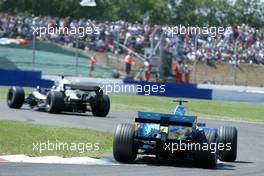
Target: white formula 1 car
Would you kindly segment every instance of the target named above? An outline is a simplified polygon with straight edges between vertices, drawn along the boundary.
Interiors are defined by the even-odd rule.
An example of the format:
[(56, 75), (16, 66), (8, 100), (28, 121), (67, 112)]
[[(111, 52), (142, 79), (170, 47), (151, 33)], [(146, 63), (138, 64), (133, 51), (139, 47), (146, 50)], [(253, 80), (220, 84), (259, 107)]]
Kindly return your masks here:
[(108, 95), (104, 94), (102, 89), (98, 86), (90, 86), (78, 84), (73, 84), (62, 76), (61, 80), (57, 81), (53, 87), (49, 89), (41, 88), (37, 87), (31, 94), (25, 95), (24, 89), (21, 87), (11, 87), (8, 92), (7, 99), (7, 103), (10, 108), (19, 109), (25, 104), (29, 105), (31, 109), (37, 110), (46, 111), (50, 113), (59, 113), (63, 111), (70, 112), (84, 113), (87, 111), (91, 111), (94, 116), (105, 117), (109, 113), (110, 107), (110, 101)]

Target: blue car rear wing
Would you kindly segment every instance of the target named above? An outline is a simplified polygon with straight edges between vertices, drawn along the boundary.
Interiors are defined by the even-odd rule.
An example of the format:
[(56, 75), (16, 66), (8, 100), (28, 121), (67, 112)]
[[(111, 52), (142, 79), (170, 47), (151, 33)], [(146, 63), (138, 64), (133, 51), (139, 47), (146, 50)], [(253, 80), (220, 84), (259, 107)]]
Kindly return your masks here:
[(135, 122), (144, 123), (151, 123), (160, 124), (166, 126), (172, 125), (179, 126), (183, 126), (192, 127), (195, 123), (196, 125), (197, 117), (195, 116), (185, 116), (187, 115), (182, 116), (171, 114), (154, 113), (150, 112), (138, 112), (138, 116), (135, 120)]

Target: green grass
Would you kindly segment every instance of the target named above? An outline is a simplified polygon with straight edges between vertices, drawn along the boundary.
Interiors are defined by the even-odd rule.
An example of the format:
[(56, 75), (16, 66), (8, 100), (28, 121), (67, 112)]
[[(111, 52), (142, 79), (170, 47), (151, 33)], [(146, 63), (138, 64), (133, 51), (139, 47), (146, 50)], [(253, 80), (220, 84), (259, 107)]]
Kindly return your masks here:
[[(186, 99), (190, 102), (186, 104), (187, 108), (186, 110), (188, 115), (196, 115), (203, 118), (223, 119), (232, 120), (239, 120), (257, 122), (264, 122), (264, 104), (257, 104), (245, 103), (231, 102), (215, 101), (192, 99)], [(119, 109), (131, 111), (149, 111), (165, 113), (172, 113), (175, 105), (176, 104), (171, 101), (176, 98), (149, 96), (130, 95), (110, 94), (111, 104), (112, 109)]]
[(8, 91), (7, 87), (0, 87), (0, 99), (5, 99), (7, 95), (7, 89)]
[[(1, 86), (0, 87), (0, 100), (5, 100), (7, 95), (7, 93), (9, 89), (9, 87)], [(25, 92), (26, 93), (28, 93), (33, 89), (29, 88), (24, 88)]]
[[(112, 134), (110, 133), (84, 129), (66, 128), (32, 124), (23, 122), (8, 121), (2, 120), (1, 119), (0, 124), (1, 128), (0, 129), (1, 138), (0, 136), (0, 155), (17, 154), (23, 154), (31, 156), (39, 156), (54, 155), (66, 157), (77, 156), (86, 156), (97, 157), (101, 156), (110, 155), (112, 151)], [(40, 149), (34, 149), (34, 144), (41, 143), (46, 143), (48, 146), (48, 141), (55, 144), (60, 145), (59, 143), (68, 144), (68, 151), (66, 144), (64, 147), (64, 151), (62, 145), (60, 151), (58, 146), (57, 150), (45, 150), (40, 153)], [(43, 149), (44, 149), (44, 144), (41, 144)], [(88, 145), (86, 150), (84, 145)], [(96, 144), (99, 148), (99, 150), (95, 150), (97, 149)], [(53, 147), (50, 144), (50, 149)]]

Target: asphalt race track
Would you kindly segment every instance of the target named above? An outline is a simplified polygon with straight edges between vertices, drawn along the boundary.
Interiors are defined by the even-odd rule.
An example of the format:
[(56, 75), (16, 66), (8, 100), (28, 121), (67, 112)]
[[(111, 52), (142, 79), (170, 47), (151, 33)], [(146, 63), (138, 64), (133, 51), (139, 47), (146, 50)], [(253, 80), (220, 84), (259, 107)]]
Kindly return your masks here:
[[(102, 175), (106, 176), (131, 175), (140, 175), (149, 176), (160, 175), (164, 176), (175, 175), (216, 175), (227, 176), (231, 175), (248, 176), (257, 175), (262, 176), (264, 173), (264, 149), (263, 151), (264, 145), (263, 139), (264, 133), (264, 124), (249, 123), (241, 122), (230, 122), (218, 120), (204, 120), (200, 119), (201, 122), (206, 122), (209, 127), (218, 127), (223, 125), (236, 126), (238, 129), (238, 156), (237, 161), (233, 163), (219, 162), (216, 169), (206, 169), (196, 168), (189, 164), (173, 163), (160, 163), (149, 158), (145, 159), (140, 159), (134, 164), (128, 165), (124, 164), (111, 166), (109, 165), (67, 165), (45, 164), (34, 164), (12, 163), (0, 163), (0, 176), (39, 176), (54, 175), (58, 176), (73, 175)], [(9, 109), (5, 102), (0, 102), (0, 119), (5, 119), (23, 121), (39, 124), (44, 124), (68, 127), (87, 128), (113, 132), (118, 123), (133, 123), (133, 120), (136, 113), (112, 110), (108, 118), (102, 118), (94, 117), (89, 113), (82, 115), (69, 113), (56, 115), (33, 111), (25, 107), (20, 110)]]

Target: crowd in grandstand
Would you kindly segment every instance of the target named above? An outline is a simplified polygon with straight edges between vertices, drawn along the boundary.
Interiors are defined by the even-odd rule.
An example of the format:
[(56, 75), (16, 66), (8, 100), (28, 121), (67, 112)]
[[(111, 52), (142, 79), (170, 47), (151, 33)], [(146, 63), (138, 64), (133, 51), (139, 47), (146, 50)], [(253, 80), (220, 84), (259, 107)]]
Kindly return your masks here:
[[(116, 47), (114, 41), (116, 41), (134, 50), (139, 53), (144, 53), (144, 49), (150, 47), (150, 36), (155, 28), (155, 25), (145, 24), (144, 25), (138, 22), (132, 23), (120, 20), (113, 22), (107, 21), (103, 22), (99, 22), (92, 20), (82, 19), (76, 20), (69, 17), (65, 18), (42, 17), (28, 16), (12, 16), (4, 13), (0, 13), (0, 37), (14, 38), (20, 36), (31, 40), (33, 36), (33, 31), (32, 27), (44, 27), (51, 26), (55, 28), (61, 27), (64, 28), (70, 28), (76, 26), (81, 27), (94, 26), (98, 27), (99, 31), (98, 33), (88, 34), (82, 37), (78, 37), (78, 45), (81, 49), (86, 47), (100, 52), (109, 51), (117, 53), (123, 53), (122, 48)], [(264, 64), (264, 33), (254, 28), (244, 24), (242, 25), (231, 25), (232, 30), (228, 30), (222, 35), (213, 36), (201, 34), (197, 35), (179, 35), (167, 36), (165, 40), (167, 49), (170, 50), (174, 57), (185, 62), (196, 58), (209, 64), (213, 64), (219, 61), (226, 61), (232, 63), (236, 63), (243, 62), (247, 63)], [(41, 40), (46, 40), (69, 45), (75, 46), (77, 39), (76, 35), (56, 34), (47, 34), (41, 37)], [(158, 36), (154, 37), (155, 42), (159, 40)]]

